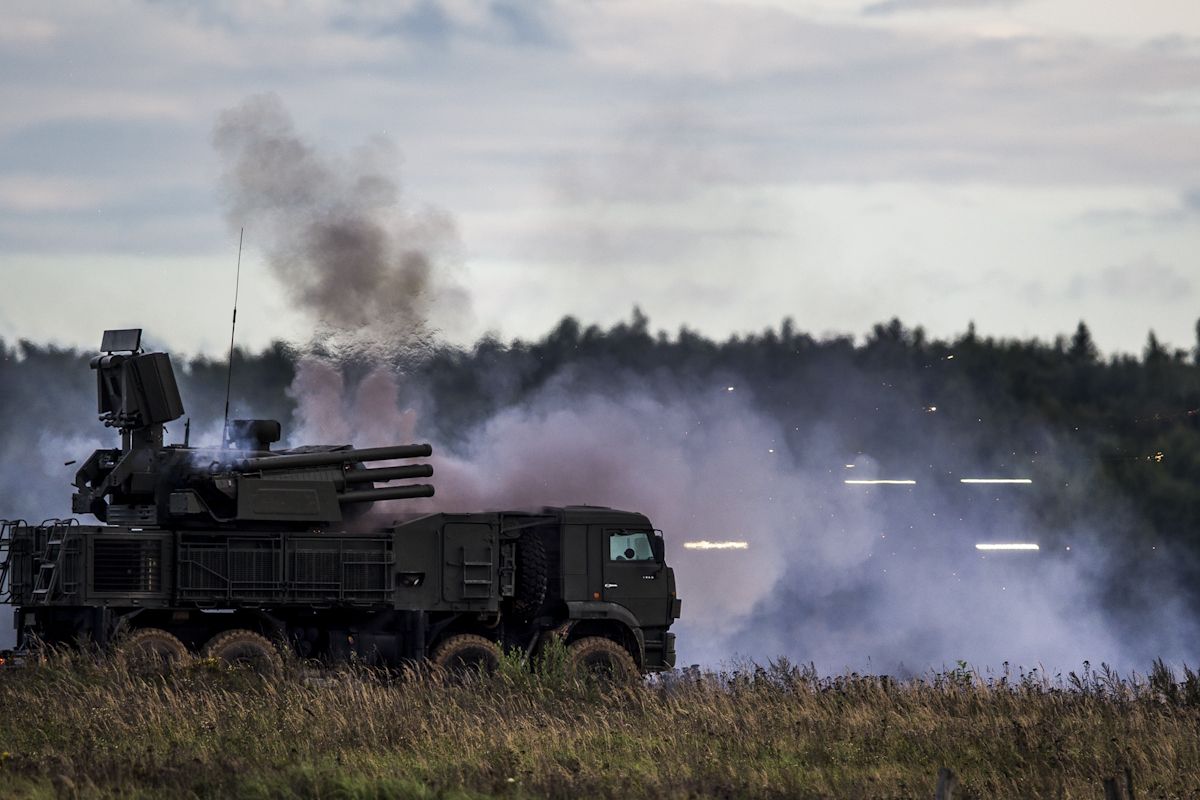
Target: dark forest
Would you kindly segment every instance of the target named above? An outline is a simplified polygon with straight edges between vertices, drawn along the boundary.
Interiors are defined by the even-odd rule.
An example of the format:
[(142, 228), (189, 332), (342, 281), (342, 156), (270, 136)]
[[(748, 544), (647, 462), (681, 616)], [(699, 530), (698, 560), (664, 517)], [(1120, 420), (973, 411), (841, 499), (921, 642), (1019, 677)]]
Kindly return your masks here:
[[(896, 604), (904, 584), (880, 584), (872, 566), (888, 553), (853, 539), (853, 527), (866, 527), (892, 539), (906, 534), (913, 554), (956, 550), (964, 528), (1001, 535), (1018, 528), (1042, 542), (1044, 561), (1075, 556), (1083, 538), (1107, 554), (1103, 563), (1075, 561), (1072, 589), (1043, 599), (1050, 606), (1105, 606), (1104, 626), (1128, 663), (1141, 666), (1175, 645), (1146, 632), (1176, 630), (1193, 615), (1200, 552), (1200, 340), (1192, 349), (1169, 349), (1151, 333), (1141, 355), (1100, 355), (1084, 323), (1052, 342), (980, 337), (973, 328), (947, 341), (893, 320), (856, 339), (850, 336), (814, 338), (790, 320), (760, 333), (716, 341), (690, 330), (654, 332), (651, 322), (636, 309), (628, 321), (603, 329), (566, 318), (541, 340), (502, 342), (488, 337), (468, 349), (437, 344), (405, 349), (386, 366), (398, 377), (394, 406), (416, 410), (413, 429), (395, 435), (433, 442), (437, 451), (484, 465), (482, 475), (520, 471), (537, 479), (527, 488), (499, 482), (494, 491), (465, 496), (506, 503), (599, 501), (603, 504), (641, 504), (676, 535), (719, 537), (748, 518), (746, 536), (764, 557), (788, 566), (774, 569), (775, 591), (707, 605), (697, 592), (733, 567), (735, 556), (678, 555), (686, 609), (682, 636), (695, 648), (683, 656), (713, 660), (726, 653), (820, 655), (836, 670), (861, 651), (844, 649), (848, 640), (872, 655), (885, 648), (900, 660), (964, 656), (996, 664), (1016, 641), (980, 639), (978, 649), (965, 642), (979, 629), (978, 616), (961, 630), (925, 610)], [(62, 517), (68, 507), (73, 465), (66, 464), (112, 442), (95, 420), (92, 354), (24, 341), (0, 345), (0, 443), (8, 466), (0, 470), (0, 517)], [(297, 425), (297, 369), (306, 359), (332, 364), (351, 388), (380, 365), (360, 356), (336, 357), (317, 348), (277, 343), (263, 352), (235, 351), (233, 417), (273, 417), (283, 422), (285, 438)], [(226, 362), (173, 353), (195, 444), (215, 444), (224, 402)], [(996, 579), (994, 598), (1026, 579), (1030, 586), (1064, 584), (1054, 573), (964, 575), (959, 556), (903, 562), (904, 552), (894, 552), (896, 570), (906, 563), (915, 581), (953, 574), (983, 597), (987, 581)], [(851, 508), (844, 499), (843, 475), (917, 478), (925, 494), (878, 493)], [(585, 481), (592, 475), (617, 487), (564, 496), (539, 474), (571, 472), (569, 459)], [(971, 475), (1031, 477), (1033, 485), (1005, 494), (959, 486), (957, 477)], [(834, 634), (797, 626), (797, 609), (844, 621)], [(1106, 653), (1104, 644), (1044, 654), (1045, 641), (1027, 642), (1034, 659)], [(905, 619), (929, 620), (900, 639), (887, 638), (909, 623), (881, 615), (880, 609), (905, 608)], [(845, 579), (822, 587), (821, 552), (847, 570)], [(704, 620), (758, 617), (758, 627), (729, 623), (718, 637)], [(797, 539), (851, 543), (828, 551), (797, 550)], [(658, 451), (678, 445), (684, 465), (656, 464)], [(788, 469), (755, 472), (766, 459), (787, 458)], [(742, 583), (752, 584), (762, 564), (747, 560)], [(781, 494), (796, 493), (770, 514), (749, 512), (778, 502)], [(183, 440), (182, 419), (168, 427), (168, 442)], [(568, 434), (546, 421), (571, 412)], [(455, 498), (448, 469), (437, 490)], [(1148, 626), (1145, 609), (1172, 607)], [(580, 440), (579, 428), (612, 427)], [(1066, 636), (1046, 624), (1048, 642)], [(524, 427), (495, 423), (519, 415)], [(1035, 612), (1013, 608), (1014, 622)], [(1064, 615), (1063, 631), (1077, 629)]]

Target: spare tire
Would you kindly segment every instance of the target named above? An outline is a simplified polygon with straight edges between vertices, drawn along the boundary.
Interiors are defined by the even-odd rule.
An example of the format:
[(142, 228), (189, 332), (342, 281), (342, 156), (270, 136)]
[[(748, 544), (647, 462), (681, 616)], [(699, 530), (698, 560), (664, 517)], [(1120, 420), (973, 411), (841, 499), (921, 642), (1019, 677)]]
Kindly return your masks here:
[(263, 675), (276, 675), (282, 670), (282, 661), (277, 650), (270, 640), (258, 633), (245, 629), (233, 629), (215, 635), (203, 646), (202, 653), (206, 658), (212, 658), (231, 666), (239, 665), (248, 666)]
[(541, 608), (545, 600), (547, 585), (547, 571), (545, 545), (536, 529), (528, 528), (523, 530), (517, 542), (517, 560), (515, 582), (515, 594), (512, 605), (513, 614), (520, 622), (526, 622), (532, 619)]
[(163, 629), (149, 627), (134, 630), (117, 642), (115, 652), (124, 659), (132, 671), (152, 673), (162, 672), (184, 664), (189, 656), (187, 648), (177, 637)]
[(457, 634), (448, 637), (435, 647), (430, 660), (437, 666), (455, 674), (462, 674), (472, 671), (477, 671), (487, 675), (499, 669), (501, 654), (500, 648), (496, 643), (478, 635), (470, 634)]

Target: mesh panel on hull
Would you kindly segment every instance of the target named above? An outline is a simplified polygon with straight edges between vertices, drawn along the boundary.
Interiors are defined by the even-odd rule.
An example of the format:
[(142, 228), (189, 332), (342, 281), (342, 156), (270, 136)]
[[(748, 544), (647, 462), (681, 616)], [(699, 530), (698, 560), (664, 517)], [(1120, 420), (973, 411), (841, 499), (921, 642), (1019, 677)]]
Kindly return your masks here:
[(394, 584), (391, 566), (393, 562), (390, 540), (284, 537), (267, 539), (185, 542), (180, 545), (179, 593), (181, 598), (195, 601), (252, 599), (278, 601), (340, 601), (380, 602), (389, 600)]
[[(141, 540), (97, 538), (94, 543), (93, 587), (96, 592), (109, 593), (145, 593), (162, 591), (163, 581), (162, 571), (163, 557), (161, 539)], [(73, 575), (69, 565), (66, 572)]]

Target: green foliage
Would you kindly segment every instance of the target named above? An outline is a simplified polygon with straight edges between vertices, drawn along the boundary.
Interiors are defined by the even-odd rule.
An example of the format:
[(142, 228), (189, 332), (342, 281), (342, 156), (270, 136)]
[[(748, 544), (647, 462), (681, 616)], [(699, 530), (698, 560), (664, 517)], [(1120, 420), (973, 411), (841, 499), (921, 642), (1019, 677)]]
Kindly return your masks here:
[(551, 636), (544, 639), (538, 650), (533, 667), (543, 684), (552, 687), (563, 687), (574, 677), (569, 658), (569, 652), (561, 637)]

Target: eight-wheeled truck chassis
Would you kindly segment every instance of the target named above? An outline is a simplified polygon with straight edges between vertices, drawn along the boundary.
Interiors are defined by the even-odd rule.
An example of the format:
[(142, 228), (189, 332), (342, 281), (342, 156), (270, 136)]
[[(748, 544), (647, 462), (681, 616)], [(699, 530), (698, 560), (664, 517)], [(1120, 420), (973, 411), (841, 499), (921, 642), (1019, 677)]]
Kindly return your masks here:
[(14, 606), (18, 645), (92, 642), (104, 649), (114, 645), (172, 662), (190, 652), (226, 660), (275, 665), (280, 645), (303, 657), (338, 659), (353, 656), (370, 663), (391, 664), (427, 657), (446, 667), (495, 666), (502, 646), (531, 653), (551, 636), (562, 638), (576, 662), (631, 674), (672, 668), (675, 660), (674, 635), (667, 630), (680, 613), (672, 569), (666, 565), (662, 537), (642, 514), (580, 505), (520, 513), (432, 514), (366, 533), (303, 531), (156, 530), (121, 526), (87, 526), (70, 519), (34, 525), (5, 521), (0, 529), (0, 587)]

